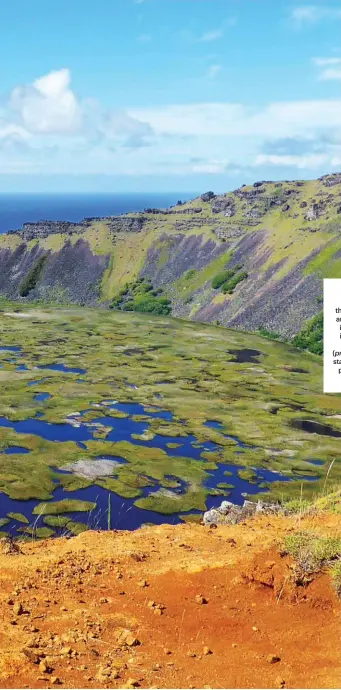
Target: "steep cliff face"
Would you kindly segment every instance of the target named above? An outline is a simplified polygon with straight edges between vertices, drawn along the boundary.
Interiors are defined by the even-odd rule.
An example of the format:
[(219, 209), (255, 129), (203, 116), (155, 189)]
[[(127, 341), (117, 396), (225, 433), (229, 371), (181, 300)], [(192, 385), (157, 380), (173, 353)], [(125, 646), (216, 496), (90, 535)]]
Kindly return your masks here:
[(101, 283), (104, 272), (109, 262), (109, 256), (98, 256), (92, 253), (88, 244), (80, 237), (73, 246), (68, 239), (59, 251), (44, 250), (38, 243), (31, 248), (24, 242), (20, 243), (18, 247), (12, 251), (8, 248), (0, 250), (0, 291), (2, 295), (10, 299), (22, 299), (22, 288), (25, 278), (29, 276), (42, 257), (46, 258), (37, 280), (32, 282), (25, 298), (31, 300), (42, 300), (46, 302), (57, 302), (81, 304), (96, 304), (100, 298)]
[[(11, 299), (39, 300), (84, 304), (110, 304), (124, 285), (141, 277), (150, 280), (155, 289), (160, 288), (172, 301), (173, 315), (250, 330), (264, 328), (289, 337), (298, 332), (307, 320), (321, 311), (322, 277), (341, 277), (341, 174), (333, 174), (308, 182), (259, 182), (223, 195), (205, 194), (191, 202), (168, 209), (146, 209), (144, 213), (86, 219), (78, 224), (45, 221), (25, 225), (23, 230), (0, 237), (0, 294)], [(43, 268), (25, 296), (21, 296), (23, 281), (29, 279), (40, 256), (46, 256)], [(226, 273), (229, 278), (221, 283), (216, 277)]]

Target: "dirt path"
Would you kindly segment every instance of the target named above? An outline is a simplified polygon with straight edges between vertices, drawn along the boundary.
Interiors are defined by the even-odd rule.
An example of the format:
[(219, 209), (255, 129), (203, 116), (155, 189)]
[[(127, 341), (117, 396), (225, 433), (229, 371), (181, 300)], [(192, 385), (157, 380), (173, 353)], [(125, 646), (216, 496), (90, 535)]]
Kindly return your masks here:
[[(158, 688), (280, 688), (341, 688), (340, 627), (340, 606), (327, 575), (318, 576), (307, 588), (296, 588), (290, 584), (290, 560), (279, 555), (279, 543), (285, 532), (297, 529), (297, 518), (262, 517), (246, 524), (212, 530), (196, 525), (149, 527), (133, 532), (87, 532), (76, 538), (25, 544), (20, 555), (0, 554), (0, 688), (41, 688), (60, 683), (66, 688), (127, 687)], [(314, 519), (313, 529), (330, 534), (340, 532), (340, 518), (332, 515)]]

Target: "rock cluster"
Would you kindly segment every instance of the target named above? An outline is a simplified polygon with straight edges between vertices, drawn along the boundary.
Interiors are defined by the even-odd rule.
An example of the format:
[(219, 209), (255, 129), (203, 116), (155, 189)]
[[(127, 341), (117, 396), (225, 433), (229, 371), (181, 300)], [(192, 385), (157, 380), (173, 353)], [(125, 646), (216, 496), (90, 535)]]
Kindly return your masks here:
[(201, 195), (201, 197), (200, 197), (203, 202), (208, 202), (215, 198), (216, 195), (211, 191), (209, 191)]
[(317, 202), (317, 203), (313, 201), (312, 205), (309, 208), (305, 216), (305, 220), (310, 221), (317, 220), (323, 213), (325, 208), (325, 204), (321, 201)]
[(242, 506), (236, 505), (229, 501), (223, 501), (220, 507), (211, 509), (211, 510), (205, 512), (203, 518), (203, 524), (208, 526), (226, 524), (236, 524), (254, 515), (261, 513), (277, 513), (281, 508), (279, 504), (266, 504), (259, 501), (256, 503), (246, 500)]
[(80, 232), (83, 228), (83, 224), (72, 223), (68, 221), (56, 221), (40, 220), (35, 223), (29, 222), (23, 224), (22, 230), (16, 230), (10, 231), (10, 234), (19, 234), (23, 240), (28, 241), (35, 239), (45, 238), (52, 234), (60, 233), (69, 234), (73, 234), (73, 232)]
[(173, 214), (180, 215), (190, 215), (195, 214), (202, 213), (202, 207), (195, 207), (187, 208), (180, 210), (177, 208), (172, 207), (169, 209), (149, 208), (145, 208), (144, 211), (145, 214), (154, 215), (175, 215)]
[(332, 174), (323, 176), (318, 179), (323, 182), (324, 186), (329, 187), (331, 187), (341, 183), (341, 173), (334, 173)]

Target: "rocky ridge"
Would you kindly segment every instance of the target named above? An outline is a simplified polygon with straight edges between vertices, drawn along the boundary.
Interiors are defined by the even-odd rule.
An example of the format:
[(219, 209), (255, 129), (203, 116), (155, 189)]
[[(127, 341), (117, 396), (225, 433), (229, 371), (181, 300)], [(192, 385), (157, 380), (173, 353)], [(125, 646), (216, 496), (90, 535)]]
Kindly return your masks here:
[[(341, 275), (341, 173), (336, 173), (311, 181), (275, 182), (261, 181), (225, 194), (207, 192), (190, 202), (178, 204), (169, 209), (146, 208), (144, 212), (101, 218), (86, 218), (79, 223), (44, 221), (25, 224), (22, 229), (0, 236), (0, 295), (10, 299), (20, 299), (20, 285), (42, 254), (46, 257), (44, 268), (35, 286), (24, 299), (68, 303), (109, 305), (126, 283), (141, 277), (150, 280), (157, 291), (160, 287), (172, 302), (172, 312), (175, 316), (248, 330), (266, 329), (288, 339), (300, 331), (307, 321), (321, 311), (322, 281), (324, 277)], [(219, 272), (232, 269), (240, 264), (248, 277), (228, 296), (212, 287), (212, 280)]]

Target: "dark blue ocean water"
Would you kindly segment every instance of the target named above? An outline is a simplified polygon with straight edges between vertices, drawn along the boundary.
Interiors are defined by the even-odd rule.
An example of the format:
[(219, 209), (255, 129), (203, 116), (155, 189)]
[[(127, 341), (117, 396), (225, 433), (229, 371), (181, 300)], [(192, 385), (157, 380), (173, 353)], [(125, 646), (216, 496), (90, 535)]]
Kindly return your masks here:
[(21, 228), (23, 223), (41, 220), (66, 220), (79, 223), (84, 217), (116, 215), (129, 212), (142, 211), (147, 207), (166, 208), (177, 203), (178, 200), (186, 201), (194, 197), (195, 193), (178, 193), (106, 194), (0, 194), (0, 233)]

